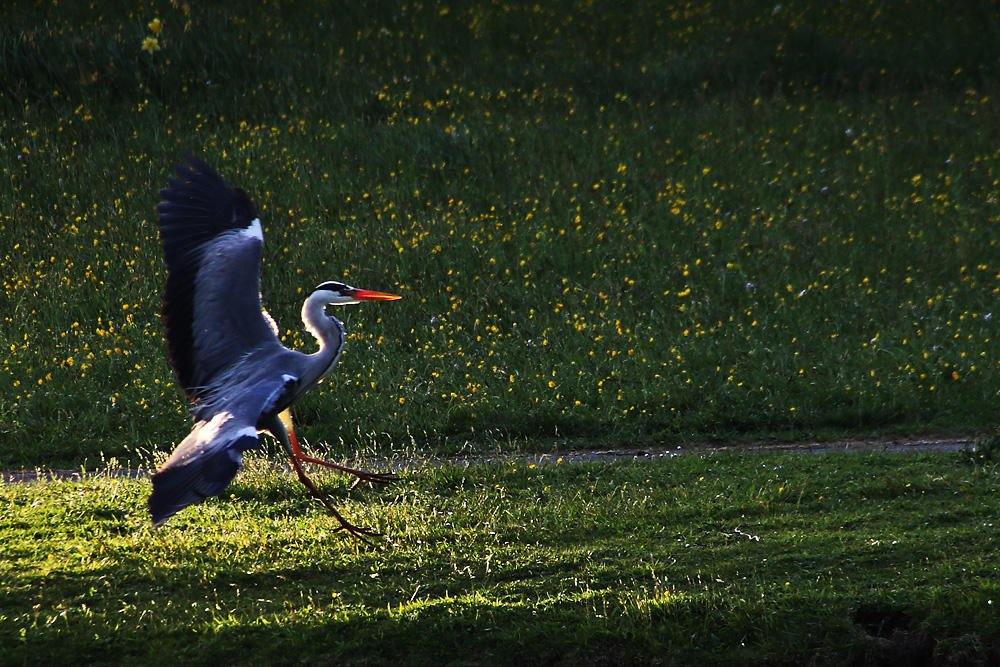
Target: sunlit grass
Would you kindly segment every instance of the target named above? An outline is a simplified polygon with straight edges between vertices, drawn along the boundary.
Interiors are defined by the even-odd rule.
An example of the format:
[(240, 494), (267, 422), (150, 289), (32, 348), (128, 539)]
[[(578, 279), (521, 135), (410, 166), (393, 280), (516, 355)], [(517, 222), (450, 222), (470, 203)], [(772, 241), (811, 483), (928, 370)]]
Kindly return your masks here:
[(986, 661), (999, 631), (993, 608), (1000, 590), (994, 565), (997, 472), (950, 455), (903, 457), (877, 454), (802, 456), (728, 454), (615, 464), (530, 464), (516, 461), (470, 468), (412, 467), (396, 487), (337, 499), (352, 519), (386, 531), (372, 549), (331, 531), (338, 525), (290, 477), (253, 463), (224, 497), (207, 501), (154, 532), (143, 511), (149, 482), (95, 475), (82, 481), (0, 486), (5, 518), (1, 528), (0, 664), (101, 663), (176, 664), (177, 660), (255, 664), (315, 661), (342, 664), (537, 664), (564, 661), (588, 664), (610, 654), (613, 664), (645, 663), (656, 657), (675, 664), (840, 664), (885, 655), (927, 637), (937, 657)]

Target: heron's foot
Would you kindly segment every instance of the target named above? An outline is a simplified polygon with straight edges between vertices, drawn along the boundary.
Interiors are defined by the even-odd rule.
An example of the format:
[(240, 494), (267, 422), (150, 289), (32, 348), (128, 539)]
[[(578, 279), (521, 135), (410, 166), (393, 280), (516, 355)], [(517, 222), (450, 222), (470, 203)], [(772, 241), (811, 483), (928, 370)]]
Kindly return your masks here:
[(355, 475), (356, 479), (350, 488), (351, 492), (363, 482), (367, 482), (377, 484), (389, 484), (397, 481), (401, 478), (393, 473), (375, 473), (359, 470), (354, 470), (350, 473)]
[(354, 490), (361, 482), (366, 482), (378, 484), (387, 484), (400, 480), (399, 476), (393, 473), (374, 473), (359, 469), (352, 468), (339, 464), (305, 455), (298, 451), (293, 450), (293, 464), (297, 465), (296, 460), (314, 464), (337, 470), (355, 477), (356, 479), (350, 490)]
[(367, 538), (382, 537), (383, 534), (373, 529), (355, 526), (338, 514), (334, 516), (339, 520), (341, 525), (332, 532), (345, 531), (351, 536), (369, 545), (373, 545), (372, 541)]

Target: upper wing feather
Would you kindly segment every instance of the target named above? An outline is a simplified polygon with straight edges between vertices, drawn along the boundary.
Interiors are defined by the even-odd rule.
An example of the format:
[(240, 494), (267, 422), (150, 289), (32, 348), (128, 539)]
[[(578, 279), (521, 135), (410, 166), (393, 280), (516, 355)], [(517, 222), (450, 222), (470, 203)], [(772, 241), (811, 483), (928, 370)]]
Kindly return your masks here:
[(177, 176), (168, 178), (169, 187), (161, 190), (162, 201), (158, 206), (160, 237), (168, 274), (162, 313), (170, 358), (181, 386), (191, 399), (202, 398), (216, 376), (249, 351), (263, 344), (276, 342), (273, 326), (261, 307), (259, 292), (259, 268), (263, 244), (260, 222), (250, 198), (242, 190), (230, 188), (216, 172), (192, 154), (186, 153), (187, 164), (176, 165)]

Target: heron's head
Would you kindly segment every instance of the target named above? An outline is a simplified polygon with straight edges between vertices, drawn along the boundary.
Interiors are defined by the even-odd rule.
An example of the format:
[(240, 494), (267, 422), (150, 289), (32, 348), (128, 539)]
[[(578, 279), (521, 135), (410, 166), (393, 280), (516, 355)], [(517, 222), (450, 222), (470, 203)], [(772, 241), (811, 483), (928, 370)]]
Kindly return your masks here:
[(310, 295), (309, 299), (323, 299), (327, 305), (343, 305), (354, 304), (370, 300), (399, 300), (401, 296), (355, 288), (340, 282), (328, 281), (317, 286)]

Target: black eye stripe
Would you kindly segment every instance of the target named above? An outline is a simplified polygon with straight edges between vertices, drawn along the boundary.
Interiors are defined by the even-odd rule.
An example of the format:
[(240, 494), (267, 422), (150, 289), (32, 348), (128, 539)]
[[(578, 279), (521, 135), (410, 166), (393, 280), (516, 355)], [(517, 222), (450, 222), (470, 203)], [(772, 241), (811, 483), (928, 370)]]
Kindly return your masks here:
[(342, 293), (346, 290), (352, 289), (349, 285), (335, 281), (327, 281), (317, 286), (313, 291), (331, 291), (337, 293)]

